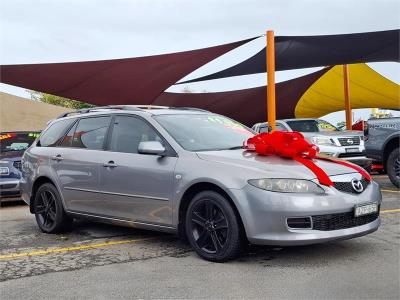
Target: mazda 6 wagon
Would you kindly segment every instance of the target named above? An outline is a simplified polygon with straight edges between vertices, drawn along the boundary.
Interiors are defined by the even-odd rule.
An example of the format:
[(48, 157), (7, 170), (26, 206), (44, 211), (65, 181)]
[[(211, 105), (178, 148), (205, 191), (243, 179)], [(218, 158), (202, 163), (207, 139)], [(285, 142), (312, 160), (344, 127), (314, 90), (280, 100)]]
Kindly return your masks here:
[(297, 161), (276, 156), (261, 156), (242, 148), (243, 142), (254, 135), (250, 128), (223, 116), (198, 109), (160, 107), (109, 106), (82, 110), (66, 114), (51, 122), (34, 143), (24, 154), (22, 163), (23, 177), (20, 183), (24, 201), (28, 203), (40, 229), (46, 233), (57, 233), (67, 229), (74, 218), (88, 218), (146, 229), (176, 233), (186, 238), (198, 255), (208, 260), (220, 262), (237, 257), (245, 245), (250, 244), (289, 246), (311, 244), (357, 237), (376, 231), (380, 223), (379, 214), (381, 195), (377, 182), (369, 181), (353, 169), (340, 164), (319, 160), (314, 162), (327, 173), (334, 186), (329, 187), (320, 185), (313, 172)]

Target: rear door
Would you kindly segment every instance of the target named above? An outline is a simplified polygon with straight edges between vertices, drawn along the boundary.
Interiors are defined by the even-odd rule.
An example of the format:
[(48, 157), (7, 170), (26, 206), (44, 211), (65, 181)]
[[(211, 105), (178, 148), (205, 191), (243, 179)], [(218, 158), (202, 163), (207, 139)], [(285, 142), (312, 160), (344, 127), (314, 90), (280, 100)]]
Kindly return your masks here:
[(52, 166), (58, 178), (67, 210), (82, 213), (97, 214), (104, 213), (99, 208), (99, 194), (101, 190), (99, 186), (99, 173), (102, 166), (102, 156), (106, 138), (111, 119), (111, 116), (96, 116), (79, 119), (70, 129), (58, 146), (56, 152), (52, 158)]
[[(174, 171), (177, 159), (174, 151), (154, 128), (144, 119), (130, 115), (117, 115), (113, 121), (111, 135), (109, 139), (108, 151), (105, 151), (102, 160), (103, 165), (100, 172), (100, 185), (103, 192), (101, 206), (104, 211), (110, 212), (113, 217), (144, 223), (167, 225), (172, 225), (172, 195), (174, 179)], [(167, 149), (167, 156), (138, 154), (138, 146), (141, 141), (160, 141)]]

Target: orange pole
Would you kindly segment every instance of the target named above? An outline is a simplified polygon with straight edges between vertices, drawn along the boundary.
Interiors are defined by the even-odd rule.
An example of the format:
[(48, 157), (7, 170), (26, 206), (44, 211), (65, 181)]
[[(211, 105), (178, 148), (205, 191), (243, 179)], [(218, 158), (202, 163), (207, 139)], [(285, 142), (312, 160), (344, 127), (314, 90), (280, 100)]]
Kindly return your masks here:
[(276, 126), (276, 110), (275, 87), (275, 50), (274, 31), (267, 31), (266, 40), (267, 45), (266, 46), (266, 57), (267, 79), (267, 110), (268, 124), (274, 131)]
[(350, 99), (349, 80), (349, 74), (348, 65), (346, 64), (344, 66), (343, 64), (343, 69), (344, 89), (344, 95), (345, 105), (346, 125), (346, 129), (351, 131), (352, 127), (352, 112)]

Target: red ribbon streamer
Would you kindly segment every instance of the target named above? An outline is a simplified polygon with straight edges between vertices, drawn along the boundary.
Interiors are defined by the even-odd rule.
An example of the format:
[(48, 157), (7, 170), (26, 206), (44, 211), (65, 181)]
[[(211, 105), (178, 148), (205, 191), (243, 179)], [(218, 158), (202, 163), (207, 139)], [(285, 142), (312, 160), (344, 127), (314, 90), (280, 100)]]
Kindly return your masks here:
[(281, 157), (290, 158), (297, 161), (305, 166), (315, 174), (320, 184), (328, 186), (333, 186), (333, 184), (326, 172), (316, 165), (313, 160), (314, 158), (340, 164), (353, 169), (357, 171), (369, 181), (371, 181), (371, 178), (369, 174), (361, 168), (350, 163), (344, 161), (327, 158), (317, 157), (317, 153), (319, 152), (319, 148), (315, 145), (308, 142), (300, 132), (292, 132), (274, 131), (271, 133), (261, 133), (247, 140), (244, 145), (246, 149), (255, 151), (260, 155), (276, 155)]

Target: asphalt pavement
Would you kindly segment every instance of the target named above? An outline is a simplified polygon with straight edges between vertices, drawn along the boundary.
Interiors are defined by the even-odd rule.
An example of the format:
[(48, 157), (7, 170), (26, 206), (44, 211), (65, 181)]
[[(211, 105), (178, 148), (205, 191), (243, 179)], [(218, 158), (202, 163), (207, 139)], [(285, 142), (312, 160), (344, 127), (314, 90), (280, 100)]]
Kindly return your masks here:
[(253, 246), (237, 260), (221, 264), (211, 263), (198, 258), (191, 248), (172, 235), (89, 222), (77, 222), (71, 232), (61, 235), (49, 235), (41, 233), (27, 207), (21, 203), (10, 203), (0, 209), (0, 299), (123, 299), (127, 298), (234, 299), (286, 299), (400, 299), (400, 192), (391, 185), (386, 176), (374, 176), (381, 185), (384, 198), (381, 208), (382, 225), (378, 231), (364, 237), (345, 241), (300, 247), (274, 248)]

